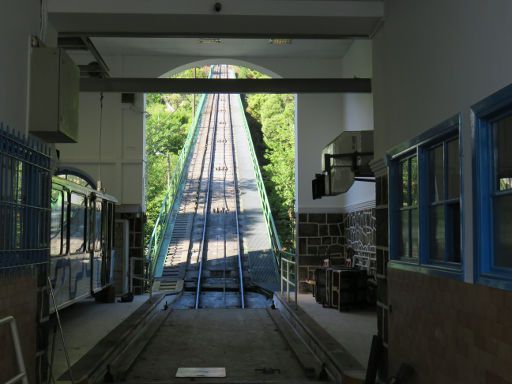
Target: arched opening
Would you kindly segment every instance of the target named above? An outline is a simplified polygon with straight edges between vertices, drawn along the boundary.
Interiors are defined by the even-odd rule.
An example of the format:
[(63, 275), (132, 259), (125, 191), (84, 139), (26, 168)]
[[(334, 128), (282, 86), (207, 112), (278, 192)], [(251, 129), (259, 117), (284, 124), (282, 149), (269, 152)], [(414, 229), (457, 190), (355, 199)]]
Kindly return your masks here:
[(85, 187), (90, 187), (88, 188), (96, 189), (96, 184), (92, 177), (78, 168), (68, 167), (64, 168), (58, 168), (55, 173), (55, 176), (59, 177)]
[(263, 74), (272, 78), (283, 78), (280, 74), (268, 68), (248, 61), (230, 58), (218, 58), (216, 59), (207, 59), (195, 61), (173, 68), (161, 75), (160, 77), (172, 77), (185, 71), (191, 69), (205, 66), (216, 65), (228, 65), (238, 67), (245, 67), (250, 69), (255, 70)]
[[(295, 95), (251, 94), (241, 96), (240, 107), (248, 126), (254, 160), (249, 157), (246, 161), (258, 167), (259, 186), (264, 185), (269, 206), (267, 214), (271, 214), (284, 249), (293, 251), (295, 247)], [(160, 207), (179, 164), (179, 155), (189, 129), (195, 119), (196, 110), (200, 111), (198, 104), (199, 97), (189, 95), (147, 94), (146, 99), (146, 172), (148, 184), (146, 199), (149, 233), (155, 224), (159, 223), (158, 216), (161, 211)], [(277, 73), (249, 62), (232, 59), (216, 59), (195, 61), (172, 69), (165, 73), (162, 77), (202, 78), (207, 77), (210, 66), (220, 64), (229, 67), (231, 75), (241, 78), (282, 77)]]

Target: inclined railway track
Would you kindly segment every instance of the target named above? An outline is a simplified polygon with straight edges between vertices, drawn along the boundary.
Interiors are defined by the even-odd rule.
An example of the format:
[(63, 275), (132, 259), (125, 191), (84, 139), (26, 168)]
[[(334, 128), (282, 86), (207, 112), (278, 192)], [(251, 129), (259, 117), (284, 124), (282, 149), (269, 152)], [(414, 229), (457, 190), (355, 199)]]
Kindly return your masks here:
[[(201, 162), (196, 161), (197, 189), (195, 196), (195, 212), (192, 222), (192, 228), (185, 288), (195, 291), (193, 308), (230, 307), (245, 308), (243, 253), (239, 223), (239, 204), (234, 136), (231, 114), (231, 101), (229, 95), (208, 95), (204, 119), (208, 123), (200, 134), (196, 151), (201, 157)], [(228, 77), (228, 66), (221, 66), (219, 76)]]

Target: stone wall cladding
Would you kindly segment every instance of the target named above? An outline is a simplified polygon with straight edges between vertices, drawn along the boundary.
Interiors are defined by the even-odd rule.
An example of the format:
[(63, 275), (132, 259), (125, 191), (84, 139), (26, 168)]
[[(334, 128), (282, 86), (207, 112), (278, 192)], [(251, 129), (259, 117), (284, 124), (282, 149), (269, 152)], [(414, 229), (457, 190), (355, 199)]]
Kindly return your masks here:
[(443, 383), (458, 384), (478, 383), (489, 384), (512, 384), (510, 365), (512, 361), (512, 328), (510, 324), (512, 317), (512, 292), (492, 288), (476, 284), (468, 284), (454, 279), (440, 278), (414, 272), (388, 268), (389, 299), (392, 310), (389, 314), (389, 345), (390, 373), (395, 373), (401, 363), (409, 363), (418, 374), (410, 383), (418, 384)]
[(376, 238), (376, 226), (375, 209), (366, 209), (345, 214), (339, 213), (305, 213), (299, 215), (298, 232), (298, 246), (301, 265), (320, 265), (324, 259), (329, 257), (334, 265), (344, 264), (348, 247), (354, 248), (356, 265), (363, 269), (367, 269), (373, 277), (376, 273), (376, 248), (375, 244)]
[(300, 265), (320, 265), (324, 259), (330, 257), (334, 264), (340, 264), (344, 262), (345, 256), (345, 242), (344, 219), (342, 214), (326, 213), (307, 213), (299, 214), (298, 231), (298, 251), (300, 255)]
[(375, 278), (376, 272), (376, 218), (375, 209), (367, 209), (353, 212), (342, 215), (344, 219), (345, 237), (346, 241), (345, 245), (347, 249), (351, 248), (355, 251), (354, 264), (360, 268), (367, 270), (369, 274)]

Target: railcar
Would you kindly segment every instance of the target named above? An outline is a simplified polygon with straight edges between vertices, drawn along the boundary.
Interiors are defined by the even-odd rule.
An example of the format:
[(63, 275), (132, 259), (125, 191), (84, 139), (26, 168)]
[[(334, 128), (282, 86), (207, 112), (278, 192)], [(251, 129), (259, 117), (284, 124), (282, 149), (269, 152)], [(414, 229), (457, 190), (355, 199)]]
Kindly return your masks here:
[(51, 200), (50, 253), (49, 275), (55, 298), (55, 304), (50, 301), (50, 311), (54, 313), (55, 307), (61, 309), (87, 297), (93, 296), (110, 286), (112, 282), (114, 253), (113, 246), (114, 211), (117, 200), (112, 196), (55, 176), (52, 180)]

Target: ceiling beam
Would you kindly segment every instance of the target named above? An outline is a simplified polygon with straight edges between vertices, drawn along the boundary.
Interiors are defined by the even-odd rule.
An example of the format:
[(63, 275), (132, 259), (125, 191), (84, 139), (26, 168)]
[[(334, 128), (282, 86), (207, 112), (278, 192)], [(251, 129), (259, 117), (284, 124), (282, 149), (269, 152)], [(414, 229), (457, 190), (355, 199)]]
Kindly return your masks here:
[(149, 78), (81, 78), (80, 83), (80, 92), (112, 92), (159, 93), (229, 93), (233, 94), (244, 93), (273, 93), (277, 94), (290, 93), (371, 93), (371, 80), (366, 78), (352, 78), (348, 79), (342, 78), (312, 78), (300, 79), (296, 78), (276, 79), (176, 79), (159, 78), (155, 79)]
[(250, 1), (230, 0), (219, 0), (222, 6), (218, 13), (214, 8), (214, 1), (194, 0), (108, 0), (48, 0), (48, 18), (61, 37), (78, 33), (93, 37), (189, 37), (205, 36), (212, 37), (266, 38), (278, 36), (284, 36), (292, 38), (339, 38), (368, 37), (376, 27), (384, 14), (383, 1), (369, 1), (295, 0), (254, 0)]

